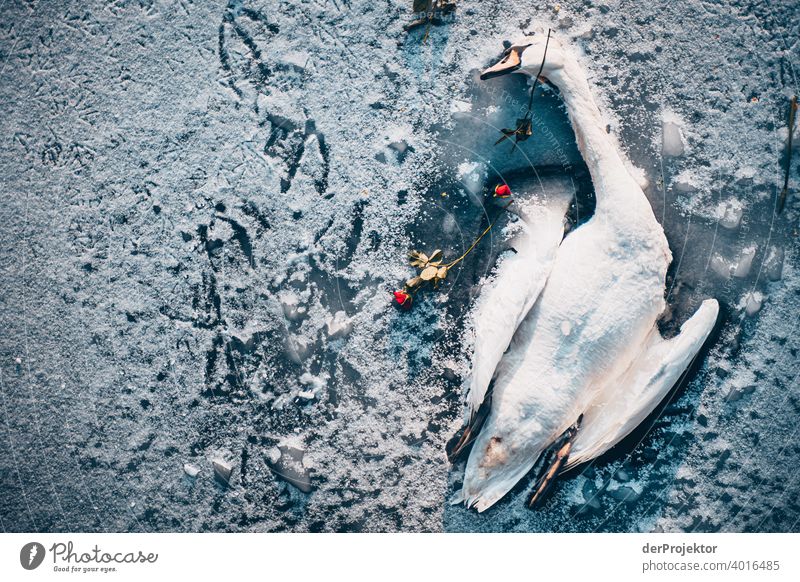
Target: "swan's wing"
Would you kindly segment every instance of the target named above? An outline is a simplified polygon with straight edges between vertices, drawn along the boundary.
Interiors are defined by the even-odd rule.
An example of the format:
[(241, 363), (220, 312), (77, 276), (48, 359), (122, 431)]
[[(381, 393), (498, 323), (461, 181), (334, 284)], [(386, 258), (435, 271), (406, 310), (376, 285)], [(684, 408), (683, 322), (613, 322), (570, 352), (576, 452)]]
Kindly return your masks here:
[(665, 397), (691, 363), (712, 330), (717, 319), (719, 308), (715, 299), (705, 301), (693, 316), (682, 326), (680, 334), (669, 340), (663, 340), (657, 329), (653, 330), (643, 351), (626, 372), (610, 383), (596, 398), (584, 414), (583, 422), (575, 440), (574, 446), (564, 470), (601, 455), (624, 438), (646, 418)]
[(573, 194), (565, 188), (546, 192), (542, 200), (530, 200), (521, 207), (520, 214), (524, 226), (523, 231), (513, 243), (516, 253), (510, 253), (500, 261), (490, 282), (484, 285), (473, 312), (474, 346), (473, 365), (469, 379), (467, 400), (470, 416), (477, 410), (483, 401), (497, 365), (508, 347), (515, 331), (522, 320), (534, 305), (544, 286), (553, 264), (558, 247), (563, 237), (565, 215)]

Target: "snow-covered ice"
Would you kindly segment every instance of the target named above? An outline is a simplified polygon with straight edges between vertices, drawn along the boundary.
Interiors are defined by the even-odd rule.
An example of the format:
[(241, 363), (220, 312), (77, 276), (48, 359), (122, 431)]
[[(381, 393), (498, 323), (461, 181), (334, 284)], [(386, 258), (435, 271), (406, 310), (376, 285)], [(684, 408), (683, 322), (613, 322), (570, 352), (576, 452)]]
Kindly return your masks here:
[[(3, 227), (0, 231), (0, 375), (2, 523), (12, 531), (788, 531), (800, 517), (794, 434), (800, 407), (796, 378), (800, 279), (797, 246), (800, 164), (795, 150), (786, 210), (773, 214), (782, 179), (788, 98), (799, 91), (796, 75), (800, 20), (796, 3), (561, 1), (558, 13), (550, 3), (460, 1), (454, 18), (441, 26), (406, 33), (410, 2), (235, 0), (203, 3), (5, 2), (0, 29)], [(390, 309), (391, 291), (411, 274), (404, 255), (411, 247), (457, 257), (500, 210), (459, 166), (476, 168), (481, 181), (507, 180), (519, 198), (565, 180), (578, 192), (569, 225), (580, 224), (593, 210), (592, 188), (558, 95), (549, 86), (536, 90), (533, 135), (513, 156), (508, 142), (494, 147), (500, 127), (512, 127), (528, 101), (522, 78), (481, 84), (475, 72), (498, 58), (503, 42), (548, 25), (580, 50), (610, 135), (629, 157), (675, 256), (666, 281), (670, 316), (660, 325), (672, 335), (706, 296), (720, 298), (724, 318), (703, 358), (664, 406), (621, 446), (563, 478), (541, 512), (524, 509), (525, 483), (483, 515), (446, 504), (459, 485), (464, 466), (449, 467), (442, 451), (464, 416), (462, 386), (471, 355), (469, 313), (498, 256), (509, 253), (515, 224), (504, 219), (439, 292), (419, 296), (409, 314)], [(227, 483), (215, 477), (214, 458), (231, 469)], [(202, 469), (187, 479), (184, 464)]]

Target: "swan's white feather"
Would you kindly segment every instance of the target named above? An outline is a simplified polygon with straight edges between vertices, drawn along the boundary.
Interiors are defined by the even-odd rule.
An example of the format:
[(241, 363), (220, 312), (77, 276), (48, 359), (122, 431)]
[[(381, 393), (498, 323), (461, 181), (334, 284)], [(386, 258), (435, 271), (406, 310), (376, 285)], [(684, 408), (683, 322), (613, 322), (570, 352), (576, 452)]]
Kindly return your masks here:
[[(470, 452), (461, 495), (466, 505), (483, 511), (500, 499), (531, 469), (542, 452), (584, 413), (584, 423), (578, 432), (572, 463), (606, 450), (636, 426), (663, 397), (699, 349), (713, 325), (717, 311), (716, 301), (707, 302), (688, 323), (678, 338), (665, 342), (659, 335), (655, 324), (664, 307), (664, 283), (671, 256), (666, 237), (637, 181), (630, 175), (623, 157), (610, 138), (581, 66), (573, 55), (552, 39), (542, 75), (559, 87), (576, 135), (578, 146), (592, 176), (597, 202), (594, 217), (558, 245), (543, 288), (522, 322), (518, 319), (525, 303), (517, 299), (513, 313), (502, 315), (486, 307), (478, 313), (478, 327), (491, 325), (483, 317), (512, 329), (512, 323), (519, 323), (510, 345), (495, 369), (491, 410)], [(539, 37), (525, 38), (521, 72), (535, 75), (544, 56), (546, 42)], [(511, 269), (499, 274), (497, 284), (501, 288), (514, 285), (517, 272)], [(484, 348), (484, 365), (490, 367), (497, 355)], [(488, 384), (488, 372), (482, 371), (481, 382)], [(492, 303), (496, 311), (505, 306)]]
[(540, 195), (526, 201), (520, 201), (517, 208), (524, 226), (511, 245), (517, 253), (510, 253), (500, 261), (491, 279), (483, 288), (474, 311), (474, 352), (472, 369), (468, 381), (467, 403), (470, 416), (481, 405), (496, 368), (508, 346), (517, 327), (534, 304), (545, 284), (563, 236), (565, 214), (572, 197), (571, 191), (564, 188), (548, 188)]
[(601, 455), (623, 439), (647, 417), (665, 397), (691, 363), (712, 330), (717, 319), (719, 308), (717, 300), (705, 300), (697, 311), (681, 328), (680, 334), (669, 340), (662, 339), (657, 328), (653, 328), (641, 354), (624, 374), (610, 381), (586, 410), (568, 462), (564, 470)]
[[(481, 511), (489, 507), (509, 491), (532, 467), (540, 455), (592, 402), (603, 383), (602, 378), (620, 376), (638, 355), (664, 305), (662, 284), (667, 266), (661, 245), (648, 244), (654, 237), (620, 229), (596, 217), (565, 238), (559, 249), (546, 285), (537, 302), (520, 325), (507, 352), (499, 364), (494, 384), (491, 411), (473, 446), (465, 471), (464, 494), (466, 504)], [(631, 269), (630, 264), (634, 259), (641, 268)]]

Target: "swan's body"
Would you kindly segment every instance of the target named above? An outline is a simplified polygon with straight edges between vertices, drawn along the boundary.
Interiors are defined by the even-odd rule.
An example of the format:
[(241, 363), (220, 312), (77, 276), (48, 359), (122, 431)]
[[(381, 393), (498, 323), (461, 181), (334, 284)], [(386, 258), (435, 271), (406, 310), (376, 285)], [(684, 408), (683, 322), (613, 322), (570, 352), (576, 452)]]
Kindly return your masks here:
[[(666, 395), (700, 348), (717, 320), (717, 301), (706, 301), (674, 340), (664, 341), (655, 325), (665, 306), (664, 293), (666, 272), (672, 258), (666, 237), (638, 183), (630, 174), (609, 136), (577, 60), (551, 39), (542, 75), (560, 89), (582, 154), (592, 175), (597, 201), (594, 217), (561, 241), (565, 205), (559, 200), (546, 205), (547, 210), (522, 216), (532, 234), (530, 250), (516, 255), (517, 268), (501, 264), (495, 281), (477, 307), (475, 321), (475, 354), (468, 401), (472, 412), (481, 404), (494, 377), (490, 412), (471, 450), (460, 499), (481, 511), (498, 501), (533, 467), (541, 453), (582, 417), (582, 423), (572, 442), (567, 465), (573, 465), (603, 453), (629, 433)], [(513, 67), (523, 73), (537, 74), (546, 42), (533, 37), (511, 49), (521, 60)], [(506, 59), (486, 72), (500, 71)], [(534, 263), (521, 270), (518, 265), (525, 260)], [(501, 304), (496, 298), (512, 297)]]

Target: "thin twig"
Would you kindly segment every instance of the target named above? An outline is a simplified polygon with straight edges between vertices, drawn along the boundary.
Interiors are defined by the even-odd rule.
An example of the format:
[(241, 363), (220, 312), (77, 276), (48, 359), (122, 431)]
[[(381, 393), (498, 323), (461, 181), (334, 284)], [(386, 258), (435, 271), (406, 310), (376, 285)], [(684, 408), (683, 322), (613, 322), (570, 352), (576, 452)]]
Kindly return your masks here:
[(788, 193), (788, 186), (790, 175), (792, 152), (792, 145), (796, 111), (798, 107), (796, 94), (791, 100), (788, 122), (789, 135), (788, 140), (786, 162), (785, 176), (783, 188), (779, 199), (777, 211), (778, 213), (782, 212)]
[(538, 72), (535, 78), (531, 92), (529, 100), (528, 109), (526, 116), (532, 116), (532, 108), (534, 93), (537, 87), (539, 79), (544, 67), (546, 59), (547, 51), (552, 30), (548, 28), (548, 33), (542, 61)]
[(426, 44), (430, 33), (431, 26), (433, 19), (429, 17), (427, 24), (425, 34), (422, 41), (423, 44)]

